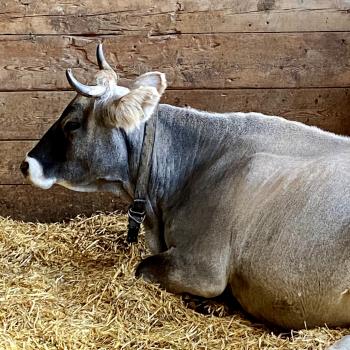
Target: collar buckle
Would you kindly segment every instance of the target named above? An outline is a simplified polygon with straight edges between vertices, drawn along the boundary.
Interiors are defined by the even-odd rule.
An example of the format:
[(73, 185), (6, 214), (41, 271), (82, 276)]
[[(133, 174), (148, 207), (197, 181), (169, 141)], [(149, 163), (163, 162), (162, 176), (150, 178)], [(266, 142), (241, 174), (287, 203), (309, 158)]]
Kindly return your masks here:
[(140, 227), (143, 222), (145, 218), (146, 214), (145, 210), (146, 200), (142, 199), (135, 199), (132, 205), (129, 207), (128, 212), (128, 231), (127, 242), (130, 243), (136, 243), (138, 240), (138, 235), (140, 231)]

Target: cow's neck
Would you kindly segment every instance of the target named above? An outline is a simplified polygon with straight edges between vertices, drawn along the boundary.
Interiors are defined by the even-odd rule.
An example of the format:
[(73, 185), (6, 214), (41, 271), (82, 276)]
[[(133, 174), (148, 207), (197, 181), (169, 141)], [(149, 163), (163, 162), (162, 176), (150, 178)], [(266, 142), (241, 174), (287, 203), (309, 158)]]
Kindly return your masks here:
[(153, 163), (153, 181), (151, 191), (157, 201), (167, 201), (187, 185), (191, 179), (208, 170), (214, 175), (221, 176), (224, 167), (233, 169), (241, 163), (243, 159), (251, 158), (254, 154), (264, 152), (282, 156), (301, 157), (321, 157), (328, 153), (349, 150), (349, 138), (343, 137), (298, 123), (275, 117), (271, 117), (256, 113), (240, 113), (218, 114), (165, 105), (161, 105), (159, 109), (159, 118)]
[[(262, 116), (256, 113), (245, 114), (241, 113), (224, 114), (219, 115), (165, 105), (160, 105), (159, 110), (150, 181), (148, 194), (151, 207), (153, 221), (160, 219), (167, 208), (176, 205), (176, 201), (197, 178), (208, 172), (213, 180), (232, 174), (232, 169), (238, 168), (243, 159), (248, 159), (256, 153), (265, 152), (280, 155), (294, 156), (298, 157), (319, 155), (339, 149), (344, 149), (344, 144), (349, 144), (349, 139), (320, 131), (303, 125), (299, 123), (292, 123), (279, 118)], [(132, 146), (133, 151), (130, 158), (130, 167), (131, 181), (135, 184), (138, 162), (139, 164), (144, 128), (140, 128), (134, 138)], [(210, 182), (205, 185), (210, 187)]]
[[(235, 121), (232, 117), (219, 116), (190, 109), (173, 107), (166, 105), (160, 105), (158, 119), (159, 117), (154, 148), (152, 174), (149, 191), (153, 207), (157, 210), (173, 204), (177, 197), (185, 187), (190, 185), (192, 180), (203, 172), (209, 171), (214, 175), (219, 167), (224, 167), (227, 160), (233, 167), (236, 160), (233, 150), (243, 130), (244, 124), (240, 119)], [(230, 160), (225, 156), (230, 152)]]
[(133, 198), (138, 178), (137, 179), (141, 157), (145, 127), (144, 123), (138, 128), (134, 129), (132, 132), (124, 133), (124, 137), (126, 148), (128, 154), (127, 159), (128, 157), (128, 169), (129, 179), (130, 183), (128, 184), (131, 190), (130, 197)]

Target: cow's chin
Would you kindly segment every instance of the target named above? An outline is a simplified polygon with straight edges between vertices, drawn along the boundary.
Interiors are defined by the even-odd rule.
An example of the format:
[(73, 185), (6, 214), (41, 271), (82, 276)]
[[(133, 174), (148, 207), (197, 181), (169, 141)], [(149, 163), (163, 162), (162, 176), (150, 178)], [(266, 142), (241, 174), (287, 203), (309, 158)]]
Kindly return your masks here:
[(58, 180), (56, 183), (59, 185), (71, 190), (79, 192), (95, 192), (99, 190), (95, 184), (86, 184), (82, 185), (76, 184), (72, 184), (65, 180)]
[(89, 183), (79, 184), (73, 184), (68, 181), (64, 180), (58, 180), (57, 179), (56, 184), (60, 185), (66, 188), (74, 191), (83, 192), (109, 192), (113, 193), (117, 195), (121, 195), (122, 189), (119, 182), (99, 180), (101, 179)]
[(25, 160), (29, 164), (28, 175), (29, 181), (35, 186), (45, 190), (51, 188), (56, 182), (56, 178), (47, 178), (43, 173), (43, 168), (41, 164), (34, 158), (27, 156)]
[(128, 192), (124, 190), (122, 185), (120, 181), (113, 181), (98, 179), (90, 183), (77, 184), (73, 184), (68, 181), (64, 180), (56, 180), (56, 184), (60, 185), (68, 189), (79, 192), (106, 192), (113, 193), (117, 197), (118, 197), (123, 201), (129, 202), (133, 199), (128, 193)]

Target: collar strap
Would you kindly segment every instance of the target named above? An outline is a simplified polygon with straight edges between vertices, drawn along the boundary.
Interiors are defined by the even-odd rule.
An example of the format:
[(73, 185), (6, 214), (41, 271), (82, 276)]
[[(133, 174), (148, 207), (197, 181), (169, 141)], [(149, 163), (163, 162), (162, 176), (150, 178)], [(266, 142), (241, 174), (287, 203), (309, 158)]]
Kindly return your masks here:
[(151, 169), (151, 164), (154, 144), (156, 124), (158, 115), (158, 106), (155, 112), (154, 112), (149, 121), (147, 121), (145, 125), (143, 141), (139, 165), (136, 185), (135, 190), (134, 200), (128, 211), (128, 230), (127, 243), (133, 243), (137, 242), (141, 224), (142, 224), (146, 216), (146, 199)]

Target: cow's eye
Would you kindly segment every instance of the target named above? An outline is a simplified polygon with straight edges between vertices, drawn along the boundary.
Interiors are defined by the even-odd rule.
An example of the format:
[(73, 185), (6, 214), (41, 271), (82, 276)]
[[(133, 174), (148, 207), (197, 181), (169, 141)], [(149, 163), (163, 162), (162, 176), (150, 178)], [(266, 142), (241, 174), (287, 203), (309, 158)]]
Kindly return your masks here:
[(79, 129), (81, 125), (79, 122), (72, 121), (68, 121), (64, 126), (64, 131), (69, 132)]

